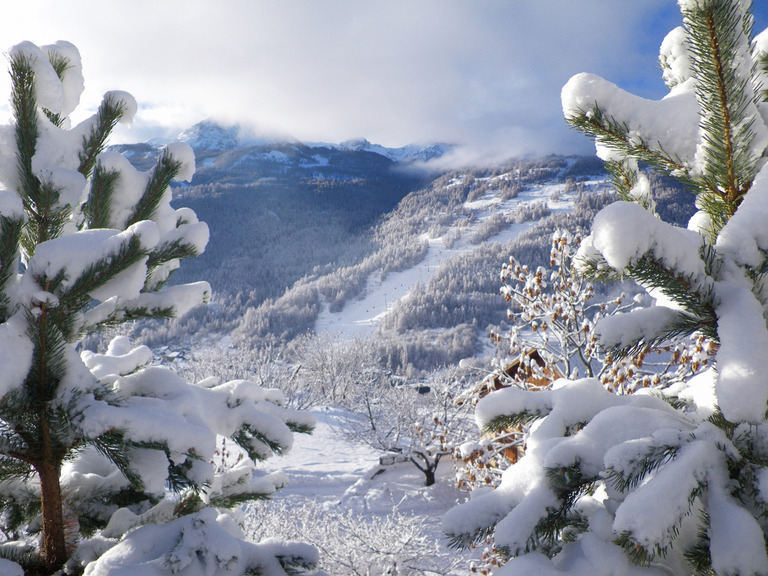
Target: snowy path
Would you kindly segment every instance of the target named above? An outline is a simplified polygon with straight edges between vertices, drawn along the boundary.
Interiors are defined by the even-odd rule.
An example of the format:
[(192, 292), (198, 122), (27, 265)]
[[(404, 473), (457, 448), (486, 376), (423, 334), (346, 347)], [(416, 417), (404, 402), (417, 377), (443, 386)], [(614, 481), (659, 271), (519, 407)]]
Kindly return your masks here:
[(293, 449), (286, 455), (272, 458), (264, 462), (262, 466), (267, 470), (281, 470), (289, 477), (290, 485), (280, 491), (280, 495), (296, 494), (321, 500), (337, 499), (352, 485), (378, 464), (379, 453), (366, 446), (342, 440), (334, 430), (342, 425), (345, 415), (342, 410), (334, 408), (317, 408), (312, 410), (317, 420), (317, 425), (312, 435), (295, 434)]
[[(463, 228), (461, 240), (448, 249), (441, 238), (429, 239), (429, 247), (426, 255), (419, 264), (407, 270), (391, 273), (382, 281), (378, 272), (369, 278), (364, 295), (360, 298), (347, 302), (341, 312), (331, 313), (327, 307), (319, 314), (314, 331), (340, 333), (349, 338), (370, 336), (375, 332), (384, 316), (398, 300), (406, 298), (414, 286), (419, 283), (426, 285), (442, 263), (464, 252), (477, 249), (477, 245), (469, 244), (468, 239), (483, 221), (499, 211), (511, 211), (521, 206), (545, 200), (552, 212), (569, 211), (572, 207), (572, 195), (565, 193), (565, 183), (530, 186), (524, 190), (515, 198), (502, 202), (498, 198), (487, 196), (465, 205), (467, 209), (474, 211), (475, 219), (471, 226)], [(536, 223), (526, 222), (512, 225), (498, 234), (488, 239), (489, 242), (505, 243), (513, 239)], [(561, 199), (556, 202), (551, 200), (554, 193), (559, 194)]]
[[(443, 515), (457, 504), (466, 500), (467, 495), (455, 488), (455, 474), (450, 458), (443, 459), (437, 473), (437, 483), (429, 487), (424, 486), (424, 476), (409, 462), (383, 467), (378, 466), (380, 453), (358, 444), (353, 444), (334, 431), (348, 414), (341, 410), (332, 408), (316, 408), (311, 410), (317, 419), (317, 426), (312, 436), (297, 434), (292, 450), (285, 456), (272, 458), (261, 464), (266, 471), (280, 470), (287, 475), (290, 484), (273, 495), (266, 507), (283, 505), (301, 518), (301, 511), (308, 501), (326, 511), (353, 514), (371, 527), (358, 532), (373, 538), (388, 538), (378, 543), (386, 550), (397, 550), (402, 543), (401, 536), (408, 538), (418, 535), (407, 556), (418, 548), (424, 555), (418, 563), (428, 566), (440, 566), (441, 569), (406, 573), (441, 574), (459, 576), (467, 573), (470, 559), (478, 557), (479, 551), (460, 552), (448, 549), (448, 539), (442, 532), (441, 524)], [(327, 547), (321, 564), (326, 568), (327, 556), (342, 551), (351, 538), (342, 522), (339, 528), (318, 528), (309, 517), (310, 526), (302, 528), (320, 540), (311, 540), (312, 545)], [(245, 510), (254, 525), (259, 526), (258, 507), (250, 507)], [(363, 567), (374, 559), (358, 559), (358, 564)], [(351, 572), (336, 570), (332, 576), (343, 576)], [(338, 529), (341, 540), (334, 537), (334, 529)]]

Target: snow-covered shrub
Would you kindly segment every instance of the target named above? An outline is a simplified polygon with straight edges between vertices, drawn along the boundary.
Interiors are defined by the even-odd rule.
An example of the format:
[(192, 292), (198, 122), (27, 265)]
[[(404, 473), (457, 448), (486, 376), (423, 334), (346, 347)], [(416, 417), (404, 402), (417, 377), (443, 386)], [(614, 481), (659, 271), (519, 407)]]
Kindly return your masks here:
[[(591, 282), (577, 274), (573, 266), (573, 258), (581, 243), (581, 235), (558, 229), (552, 236), (549, 271), (543, 267), (531, 268), (511, 258), (501, 269), (501, 293), (509, 305), (507, 316), (512, 323), (508, 333), (491, 333), (492, 339), (508, 346), (503, 360), (494, 360), (497, 368), (475, 386), (467, 389), (460, 395), (460, 401), (474, 404), (485, 395), (498, 389), (512, 386), (530, 390), (545, 390), (557, 379), (567, 375), (573, 378), (583, 375), (597, 378), (607, 390), (621, 394), (630, 394), (641, 388), (654, 387), (665, 388), (676, 382), (681, 382), (707, 368), (713, 344), (700, 335), (687, 339), (677, 339), (655, 350), (645, 347), (626, 357), (612, 358), (599, 346), (596, 326), (600, 319), (633, 309), (637, 304), (624, 295), (608, 298), (598, 296)], [(459, 455), (461, 464), (456, 471), (459, 488), (467, 490), (499, 485), (502, 473), (523, 454), (528, 425), (487, 429), (480, 440), (463, 443)]]
[[(284, 575), (283, 567), (303, 569), (316, 561), (314, 552), (298, 545), (255, 545), (242, 542), (232, 518), (223, 512), (244, 500), (269, 494), (285, 483), (282, 475), (260, 476), (252, 462), (291, 448), (293, 430), (307, 430), (313, 423), (306, 415), (284, 409), (280, 393), (245, 381), (188, 383), (163, 366), (151, 366), (152, 353), (146, 346), (133, 347), (125, 336), (113, 339), (104, 354), (78, 350), (82, 336), (140, 318), (163, 318), (179, 315), (207, 298), (211, 288), (204, 282), (166, 287), (170, 275), (182, 260), (204, 251), (209, 231), (191, 210), (171, 208), (171, 180), (190, 180), (195, 170), (194, 155), (187, 144), (168, 144), (152, 170), (140, 173), (122, 155), (105, 150), (105, 142), (117, 122), (130, 122), (138, 107), (127, 92), (107, 92), (96, 114), (73, 127), (68, 117), (77, 105), (84, 86), (78, 49), (66, 42), (41, 47), (25, 42), (10, 49), (13, 124), (0, 127), (0, 508), (0, 554), (3, 573), (14, 573), (7, 560), (14, 560), (28, 575), (60, 573), (117, 574), (237, 574), (254, 573)], [(218, 475), (210, 464), (216, 449), (217, 434), (230, 437), (248, 456)]]
[[(648, 101), (625, 92), (599, 77), (582, 73), (571, 79), (562, 91), (564, 113), (571, 124), (595, 137), (598, 153), (612, 174), (622, 200), (601, 210), (579, 252), (581, 270), (595, 278), (630, 277), (656, 298), (656, 305), (603, 319), (597, 327), (601, 343), (619, 357), (684, 335), (701, 334), (715, 341), (712, 368), (664, 390), (643, 389), (631, 395), (610, 394), (595, 378), (556, 381), (551, 390), (535, 392), (510, 388), (488, 395), (478, 403), (476, 418), (483, 428), (531, 423), (525, 457), (506, 471), (498, 488), (448, 512), (443, 526), (457, 544), (469, 544), (493, 532), (497, 546), (514, 558), (496, 572), (505, 575), (553, 574), (610, 575), (768, 574), (768, 508), (766, 443), (768, 398), (768, 297), (765, 280), (768, 249), (765, 223), (768, 216), (768, 111), (764, 87), (768, 72), (768, 30), (753, 39), (749, 3), (741, 0), (680, 0), (684, 26), (669, 33), (662, 46), (662, 65), (670, 93), (661, 101)], [(646, 165), (685, 183), (695, 194), (698, 211), (683, 230), (656, 217), (653, 190), (639, 166)]]
[(455, 370), (435, 370), (417, 386), (401, 382), (379, 382), (364, 389), (353, 409), (355, 413), (340, 432), (350, 440), (366, 444), (374, 449), (400, 455), (415, 466), (425, 476), (425, 486), (432, 486), (436, 481), (436, 473), (442, 458), (452, 455), (456, 447), (465, 437), (471, 423), (467, 404), (459, 404), (455, 402), (458, 391), (462, 388), (462, 377)]
[[(526, 382), (545, 382), (563, 376), (576, 378), (580, 375), (598, 378), (607, 389), (622, 394), (634, 392), (639, 387), (658, 386), (665, 387), (688, 378), (705, 368), (708, 362), (709, 342), (699, 336), (690, 341), (675, 339), (663, 348), (640, 347), (631, 355), (612, 357), (599, 345), (596, 327), (602, 318), (621, 314), (636, 308), (641, 298), (631, 299), (626, 294), (610, 297), (597, 297), (593, 284), (574, 269), (573, 259), (581, 245), (581, 235), (558, 229), (552, 236), (549, 271), (542, 267), (533, 269), (511, 258), (501, 269), (501, 292), (509, 305), (507, 316), (513, 322), (508, 335), (492, 335), (496, 339), (504, 339), (508, 342), (510, 357), (524, 368), (511, 375), (499, 370), (485, 381), (490, 384), (497, 378), (507, 379), (506, 385), (514, 384), (525, 386)], [(535, 350), (540, 361), (532, 362), (530, 350)]]

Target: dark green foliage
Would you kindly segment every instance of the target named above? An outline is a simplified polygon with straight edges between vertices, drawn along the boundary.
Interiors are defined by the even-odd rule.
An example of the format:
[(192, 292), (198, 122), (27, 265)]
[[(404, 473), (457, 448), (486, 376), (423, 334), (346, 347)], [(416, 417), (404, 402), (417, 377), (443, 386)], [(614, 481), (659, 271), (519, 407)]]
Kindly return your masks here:
[(125, 113), (125, 104), (117, 101), (114, 95), (108, 93), (103, 100), (97, 112), (97, 121), (87, 137), (83, 138), (82, 148), (79, 154), (80, 165), (78, 169), (86, 178), (90, 176), (96, 163), (98, 156), (105, 148), (108, 136)]
[(561, 542), (573, 541), (588, 528), (588, 518), (574, 508), (577, 502), (582, 496), (593, 494), (597, 479), (584, 476), (577, 461), (567, 467), (545, 469), (547, 479), (560, 503), (560, 507), (548, 509), (548, 515), (537, 524), (535, 532), (535, 544), (534, 548), (542, 551), (551, 557), (561, 550)]
[(246, 425), (239, 430), (232, 436), (232, 440), (245, 451), (252, 460), (257, 461), (261, 461), (267, 458), (259, 449), (265, 447), (269, 449), (273, 454), (278, 454), (282, 453), (282, 447), (276, 442), (258, 430)]
[(748, 89), (749, 77), (742, 76), (733, 64), (739, 57), (739, 41), (743, 35), (751, 39), (752, 16), (748, 11), (744, 13), (738, 3), (713, 1), (696, 3), (683, 10), (684, 24), (689, 31), (689, 44), (693, 65), (692, 73), (697, 77), (696, 93), (701, 109), (701, 123), (706, 151), (704, 173), (701, 183), (715, 196), (722, 198), (723, 206), (715, 212), (728, 216), (734, 213), (743, 196), (751, 186), (757, 159), (750, 150), (755, 135), (752, 130), (750, 89)]
[(646, 453), (643, 458), (634, 463), (633, 469), (630, 473), (626, 474), (622, 471), (618, 471), (610, 468), (605, 478), (613, 487), (621, 492), (626, 492), (634, 488), (644, 479), (650, 474), (670, 461), (675, 457), (680, 447), (674, 446), (660, 445), (662, 446), (652, 446)]
[(229, 495), (216, 497), (214, 497), (209, 501), (209, 505), (219, 508), (232, 509), (245, 503), (260, 500), (266, 500), (270, 497), (261, 492), (244, 491)]
[(91, 181), (90, 194), (83, 210), (88, 228), (109, 228), (112, 226), (111, 219), (111, 202), (115, 187), (120, 177), (119, 172), (106, 170), (99, 164), (96, 164)]
[(10, 299), (5, 290), (9, 281), (13, 279), (17, 273), (18, 250), (24, 226), (23, 220), (19, 218), (0, 216), (0, 323), (8, 320)]
[(170, 279), (170, 275), (161, 282), (155, 281), (154, 275), (156, 269), (163, 264), (175, 259), (181, 260), (198, 256), (198, 251), (195, 246), (182, 240), (175, 240), (172, 242), (164, 243), (154, 249), (147, 260), (148, 275), (145, 285), (147, 288), (152, 287), (156, 289), (164, 287)]
[[(466, 550), (485, 541), (490, 536), (493, 534), (495, 528), (495, 524), (470, 533), (462, 533), (449, 536), (448, 546), (453, 549)], [(501, 521), (501, 517), (497, 519)]]
[(715, 576), (715, 572), (712, 568), (712, 562), (710, 550), (710, 545), (709, 530), (710, 524), (709, 515), (703, 511), (700, 514), (699, 529), (697, 533), (697, 542), (686, 550), (684, 554), (696, 576)]
[(487, 423), (484, 428), (484, 433), (493, 433), (501, 429), (511, 429), (520, 426), (525, 426), (545, 416), (549, 411), (544, 412), (539, 410), (534, 411), (528, 410), (524, 410), (523, 412), (498, 416)]
[(142, 196), (128, 220), (127, 224), (130, 225), (139, 221), (152, 219), (166, 191), (181, 169), (181, 163), (172, 156), (168, 150), (165, 150), (159, 158), (144, 192)]
[(33, 199), (39, 183), (32, 171), (31, 163), (35, 152), (38, 135), (37, 116), (37, 105), (34, 84), (34, 74), (26, 57), (16, 56), (11, 59), (10, 71), (12, 83), (11, 104), (16, 123), (17, 160), (19, 169), (25, 206), (29, 209), (34, 208)]

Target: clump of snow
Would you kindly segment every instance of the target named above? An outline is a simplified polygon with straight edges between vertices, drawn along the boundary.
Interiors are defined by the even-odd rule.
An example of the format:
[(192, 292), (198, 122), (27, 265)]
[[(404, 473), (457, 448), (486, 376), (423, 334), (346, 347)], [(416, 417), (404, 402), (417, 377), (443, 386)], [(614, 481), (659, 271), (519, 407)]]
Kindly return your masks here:
[(31, 42), (25, 41), (12, 47), (8, 53), (11, 60), (19, 59), (25, 61), (32, 69), (35, 79), (35, 94), (38, 105), (54, 113), (62, 113), (64, 98), (64, 92), (61, 81), (56, 72), (41, 49)]
[(85, 365), (97, 379), (104, 381), (113, 380), (120, 376), (129, 374), (150, 363), (152, 359), (152, 351), (146, 346), (140, 346), (130, 350), (130, 340), (124, 336), (118, 336), (112, 340), (105, 354), (98, 354), (87, 350), (82, 352), (81, 357)]
[(10, 392), (18, 388), (22, 385), (31, 366), (34, 348), (33, 343), (27, 334), (27, 322), (24, 314), (20, 311), (0, 325), (0, 340), (3, 344), (0, 348), (0, 366), (4, 366), (0, 374), (0, 399)]
[[(680, 519), (687, 515), (690, 508), (690, 496), (706, 478), (709, 469), (720, 465), (720, 459), (710, 442), (699, 441), (688, 443), (678, 451), (674, 467), (663, 468), (643, 485), (643, 489), (628, 494), (617, 510), (613, 526), (615, 533), (629, 532), (633, 535), (633, 539), (649, 551), (656, 547), (665, 548), (670, 545)], [(653, 502), (654, 506), (649, 506), (648, 502)]]
[(622, 270), (649, 252), (657, 259), (670, 268), (697, 279), (705, 275), (702, 261), (699, 252), (701, 241), (699, 235), (685, 229), (675, 227), (657, 218), (639, 205), (628, 202), (615, 202), (605, 208), (594, 218), (592, 236), (592, 244), (603, 256), (612, 268)]
[(114, 105), (122, 106), (123, 112), (118, 122), (128, 125), (131, 125), (138, 110), (138, 105), (134, 97), (128, 92), (117, 90), (105, 92), (104, 99), (110, 99)]
[(59, 114), (63, 116), (69, 116), (76, 108), (79, 104), (85, 86), (82, 69), (81, 57), (78, 49), (71, 43), (64, 41), (59, 41), (50, 45), (41, 46), (41, 51), (46, 54), (49, 61), (56, 57), (66, 60), (66, 69), (61, 79), (62, 91), (62, 101)]
[(20, 197), (15, 192), (7, 190), (0, 190), (0, 216), (20, 220), (26, 220), (26, 213)]
[(739, 503), (730, 495), (728, 472), (722, 465), (712, 468), (709, 473), (710, 485), (708, 504), (708, 511), (710, 519), (710, 547), (712, 558), (712, 569), (719, 574), (768, 574), (768, 557), (766, 553), (763, 531), (755, 518)]
[(723, 227), (718, 236), (716, 244), (719, 253), (732, 259), (735, 263), (755, 267), (760, 266), (764, 260), (765, 253), (768, 249), (768, 232), (765, 223), (768, 218), (768, 166), (764, 166), (757, 175), (750, 189), (736, 212)]
[(718, 333), (720, 337), (720, 346), (716, 358), (719, 376), (716, 389), (719, 406), (728, 420), (735, 422), (745, 421), (755, 423), (763, 422), (768, 408), (768, 389), (762, 376), (768, 373), (768, 358), (765, 353), (768, 348), (768, 333), (763, 315), (763, 307), (750, 290), (724, 283), (717, 283), (716, 290), (718, 301)]
[(41, 179), (51, 184), (59, 193), (58, 206), (77, 206), (83, 198), (84, 193), (87, 185), (85, 177), (77, 171), (56, 166), (47, 173), (45, 169), (39, 171)]
[(166, 145), (166, 150), (174, 160), (181, 164), (181, 169), (176, 179), (189, 182), (195, 174), (195, 155), (191, 146), (185, 142), (173, 142)]
[(196, 306), (209, 300), (211, 293), (211, 288), (208, 282), (201, 281), (192, 283), (171, 286), (158, 293), (149, 292), (141, 294), (129, 302), (130, 305), (140, 308), (145, 307), (149, 309), (171, 309), (175, 316), (182, 316)]
[(687, 33), (683, 27), (676, 27), (665, 37), (661, 44), (659, 60), (662, 68), (663, 78), (666, 84), (670, 89), (689, 80), (692, 74), (691, 67), (691, 60), (687, 43)]
[(669, 328), (673, 328), (680, 318), (680, 312), (664, 306), (654, 306), (650, 308), (637, 309), (627, 313), (622, 313), (604, 317), (600, 319), (596, 327), (596, 332), (600, 339), (601, 345), (610, 348), (616, 347), (624, 349), (639, 341), (652, 341), (655, 336)]
[[(130, 487), (130, 483), (118, 468), (94, 447), (87, 447), (76, 459), (67, 461), (62, 467), (61, 476), (61, 483), (67, 491), (69, 499), (88, 499), (91, 494), (126, 489)], [(167, 462), (160, 465), (167, 466)]]
[(242, 574), (248, 571), (257, 571), (265, 576), (278, 576), (284, 573), (278, 559), (304, 558), (311, 562), (318, 561), (318, 553), (311, 547), (303, 544), (282, 542), (273, 540), (255, 544), (242, 540), (242, 534), (232, 522), (230, 517), (209, 508), (196, 514), (183, 517), (163, 525), (146, 525), (131, 532), (96, 561), (88, 564), (84, 576), (132, 576), (139, 573), (143, 576), (164, 576), (170, 572), (183, 576)]
[[(606, 115), (623, 120), (638, 143), (645, 141), (676, 157), (683, 159), (692, 159), (695, 153), (698, 129), (698, 113), (694, 93), (682, 86), (660, 101), (647, 100), (626, 92), (614, 84), (592, 74), (582, 73), (571, 78), (562, 89), (561, 97), (563, 109), (566, 118), (584, 113), (591, 114), (597, 101)], [(598, 156), (604, 160), (622, 159), (614, 149), (601, 145), (599, 138), (596, 142)]]

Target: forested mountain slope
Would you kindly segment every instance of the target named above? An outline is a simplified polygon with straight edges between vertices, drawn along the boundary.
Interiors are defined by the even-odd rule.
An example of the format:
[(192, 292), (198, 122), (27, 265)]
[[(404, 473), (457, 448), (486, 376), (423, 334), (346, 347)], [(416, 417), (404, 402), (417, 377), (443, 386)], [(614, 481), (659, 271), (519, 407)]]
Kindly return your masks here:
[[(311, 331), (335, 332), (347, 338), (375, 338), (379, 352), (391, 369), (427, 369), (476, 354), (482, 346), (489, 326), (503, 321), (506, 304), (499, 295), (498, 269), (510, 255), (533, 266), (548, 265), (550, 236), (556, 228), (586, 229), (597, 208), (612, 200), (600, 162), (590, 157), (553, 157), (509, 162), (503, 165), (433, 174), (407, 169), (410, 159), (422, 160), (440, 152), (441, 147), (384, 149), (363, 141), (334, 145), (307, 145), (296, 142), (263, 142), (238, 144), (236, 136), (219, 127), (203, 125), (187, 135), (197, 149), (197, 172), (191, 184), (174, 189), (177, 204), (192, 207), (211, 229), (211, 240), (204, 254), (175, 275), (174, 282), (203, 277), (214, 287), (213, 303), (169, 324), (142, 324), (133, 331), (148, 343), (183, 345), (189, 333), (253, 350), (270, 343), (282, 346)], [(659, 184), (659, 209), (684, 222), (693, 210), (686, 192)], [(138, 166), (153, 149), (149, 144), (124, 147)]]
[[(296, 142), (265, 143), (237, 145), (235, 140), (209, 126), (208, 133), (213, 132), (215, 147), (211, 146), (211, 135), (204, 139), (196, 132), (197, 171), (190, 185), (174, 188), (175, 204), (198, 209), (211, 229), (211, 239), (204, 254), (177, 273), (176, 281), (204, 277), (214, 285), (217, 292), (227, 294), (245, 293), (250, 304), (256, 305), (268, 297), (275, 297), (316, 266), (347, 264), (360, 258), (367, 250), (368, 230), (380, 215), (394, 208), (402, 197), (423, 184), (424, 177), (414, 172), (396, 169), (396, 164), (385, 156), (364, 150), (335, 148), (328, 146), (312, 147)], [(118, 147), (119, 151), (131, 154), (131, 161), (141, 168), (152, 156), (155, 147), (144, 144)]]

